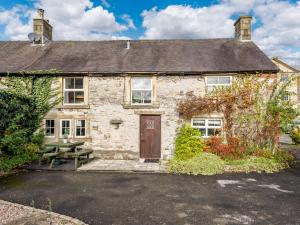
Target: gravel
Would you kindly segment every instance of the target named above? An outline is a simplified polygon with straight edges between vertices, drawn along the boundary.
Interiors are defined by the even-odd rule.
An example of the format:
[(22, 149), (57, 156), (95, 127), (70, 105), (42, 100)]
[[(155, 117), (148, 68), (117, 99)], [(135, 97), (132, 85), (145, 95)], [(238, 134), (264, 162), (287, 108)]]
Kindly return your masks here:
[(25, 206), (0, 200), (0, 224), (10, 224), (19, 225), (23, 224), (42, 225), (85, 225), (83, 222), (73, 218), (44, 210), (36, 209), (32, 207)]

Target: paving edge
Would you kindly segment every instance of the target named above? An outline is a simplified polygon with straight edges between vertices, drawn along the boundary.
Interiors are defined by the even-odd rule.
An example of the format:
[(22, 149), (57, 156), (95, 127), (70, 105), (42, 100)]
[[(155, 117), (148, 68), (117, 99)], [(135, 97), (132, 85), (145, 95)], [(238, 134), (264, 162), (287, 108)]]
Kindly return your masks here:
[(154, 171), (148, 170), (150, 171), (144, 170), (76, 170), (76, 172), (81, 173), (100, 172), (99, 173), (101, 172), (106, 173), (104, 172), (119, 173), (136, 173), (153, 174), (168, 174), (170, 173), (166, 170), (167, 171)]
[(64, 215), (57, 213), (45, 210), (32, 207), (23, 205), (22, 204), (14, 203), (6, 201), (0, 199), (0, 204), (4, 204), (12, 206), (15, 206), (24, 209), (29, 210), (40, 213), (45, 214), (63, 219), (79, 225), (89, 225), (85, 223), (79, 220), (80, 219), (73, 218), (69, 216)]

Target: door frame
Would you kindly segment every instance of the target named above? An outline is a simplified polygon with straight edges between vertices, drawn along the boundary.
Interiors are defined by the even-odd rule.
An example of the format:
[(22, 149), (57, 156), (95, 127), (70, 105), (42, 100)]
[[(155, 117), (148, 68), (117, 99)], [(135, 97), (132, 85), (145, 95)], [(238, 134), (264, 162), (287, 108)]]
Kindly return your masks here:
[(141, 158), (141, 126), (142, 116), (159, 116), (160, 118), (160, 155), (159, 159), (163, 158), (162, 157), (162, 114), (153, 114), (150, 113), (146, 114), (140, 114), (139, 117), (139, 134), (138, 132), (139, 138), (138, 137), (139, 143), (139, 159), (144, 159), (146, 158)]

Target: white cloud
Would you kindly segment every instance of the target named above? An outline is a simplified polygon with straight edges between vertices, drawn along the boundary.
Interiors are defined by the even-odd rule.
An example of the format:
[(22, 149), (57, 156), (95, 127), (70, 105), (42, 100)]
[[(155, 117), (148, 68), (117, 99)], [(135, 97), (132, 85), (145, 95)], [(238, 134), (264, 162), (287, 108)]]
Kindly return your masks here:
[[(111, 39), (130, 39), (119, 34), (122, 33), (121, 32), (132, 28), (133, 21), (129, 23), (130, 19), (129, 15), (126, 21), (128, 24), (121, 24), (116, 21), (114, 14), (105, 9), (101, 6), (94, 7), (92, 2), (89, 0), (63, 0), (65, 1), (57, 0), (39, 0), (33, 5), (37, 8), (41, 8), (45, 9), (46, 17), (50, 19), (50, 22), (53, 27), (53, 38), (57, 40), (88, 40)], [(23, 6), (16, 6), (9, 10), (0, 10), (0, 23), (5, 24), (5, 35), (13, 40), (26, 40), (28, 33), (32, 32), (32, 20), (35, 15), (35, 10), (27, 8)]]
[(107, 2), (109, 1), (103, 0), (101, 0), (101, 4), (105, 7), (109, 8), (110, 6), (111, 5)]
[(120, 17), (125, 21), (126, 21), (128, 25), (127, 24), (128, 28), (130, 28), (136, 30), (136, 28), (133, 21), (129, 15), (128, 14), (124, 14)]
[(233, 17), (240, 14), (253, 14), (253, 24), (257, 25), (253, 33), (253, 40), (270, 56), (278, 56), (292, 64), (300, 64), (299, 50), (300, 46), (300, 0), (296, 3), (290, 3), (289, 1), (269, 0), (221, 0), (216, 4), (206, 7), (194, 8), (190, 6), (176, 5), (172, 5), (160, 10), (153, 8), (150, 10), (144, 10), (141, 15), (143, 18), (143, 25), (145, 32), (141, 38), (148, 39), (191, 38), (229, 38), (233, 37), (234, 31), (233, 23), (234, 23)]

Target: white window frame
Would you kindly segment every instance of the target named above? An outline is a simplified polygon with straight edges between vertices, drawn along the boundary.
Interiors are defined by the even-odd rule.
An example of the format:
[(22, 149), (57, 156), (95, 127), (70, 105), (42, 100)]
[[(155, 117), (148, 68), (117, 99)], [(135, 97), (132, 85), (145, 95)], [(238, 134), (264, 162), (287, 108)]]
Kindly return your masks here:
[[(84, 77), (64, 77), (63, 80), (63, 104), (66, 105), (84, 105), (85, 103), (86, 93), (84, 85), (85, 85), (85, 81)], [(82, 91), (84, 96), (83, 102), (81, 103), (66, 103), (65, 100), (65, 92), (67, 92), (68, 91), (74, 92), (78, 91)], [(83, 85), (82, 89), (75, 89), (77, 88), (71, 89), (67, 89), (66, 86), (66, 79), (78, 79), (82, 79), (83, 83)], [(75, 80), (74, 81), (74, 87), (75, 85)], [(74, 97), (75, 99), (75, 96)]]
[(60, 122), (60, 137), (63, 137), (62, 130), (63, 126), (62, 128), (62, 122), (65, 121), (69, 121), (70, 125), (70, 129), (69, 127), (70, 132), (68, 136), (68, 138), (71, 138), (72, 136), (71, 131), (72, 133), (72, 120), (70, 119), (61, 119)]
[[(46, 138), (56, 137), (55, 136), (56, 131), (55, 133), (56, 128), (55, 125), (55, 120), (53, 119), (45, 119), (44, 122), (44, 133)], [(53, 120), (54, 122), (54, 127), (49, 127), (51, 128), (49, 129), (54, 128), (54, 132), (53, 135), (48, 136), (46, 135), (46, 131), (47, 125), (46, 127), (47, 121), (47, 120), (51, 120), (49, 121)]]
[[(221, 134), (222, 136), (223, 124), (223, 119), (218, 117), (196, 117), (191, 119), (191, 125), (193, 128), (200, 129), (205, 129), (205, 134), (200, 137), (207, 138), (212, 136), (208, 136), (208, 129), (211, 128), (216, 128), (221, 130)], [(219, 120), (221, 125), (219, 126), (209, 126), (208, 123), (209, 120)], [(199, 120), (203, 120), (205, 121), (205, 125), (203, 126), (194, 126), (194, 121), (195, 119)]]
[(289, 78), (288, 74), (282, 73), (280, 76), (280, 82), (286, 82), (290, 79)]
[[(131, 84), (130, 99), (131, 105), (152, 105), (153, 103), (153, 90), (152, 77), (144, 76), (135, 76), (137, 77), (133, 77), (131, 78), (131, 82), (130, 86)], [(151, 91), (151, 103), (133, 103), (132, 98), (133, 97), (132, 92), (135, 91)], [(133, 89), (133, 81), (136, 78), (146, 79), (144, 78), (150, 79), (150, 88), (152, 89)]]
[[(288, 102), (286, 101), (290, 101), (290, 94), (287, 90), (282, 97), (282, 100)], [(286, 99), (286, 97), (287, 97), (287, 98)]]
[[(214, 76), (207, 76), (205, 77), (205, 81), (207, 89), (209, 88), (207, 87), (218, 87), (231, 86), (232, 84), (232, 76), (226, 75), (221, 76), (217, 76), (213, 75)], [(208, 84), (208, 78), (209, 78), (211, 77), (217, 77), (219, 79), (221, 77), (229, 77), (230, 79), (230, 83), (228, 84), (218, 84), (220, 83), (216, 84)]]
[[(74, 127), (75, 137), (79, 138), (83, 138), (86, 137), (87, 133), (87, 120), (85, 119), (77, 119), (76, 118)], [(85, 131), (85, 135), (83, 136), (77, 136), (77, 121), (85, 121), (85, 126), (84, 127)], [(82, 129), (82, 126), (79, 127)]]

